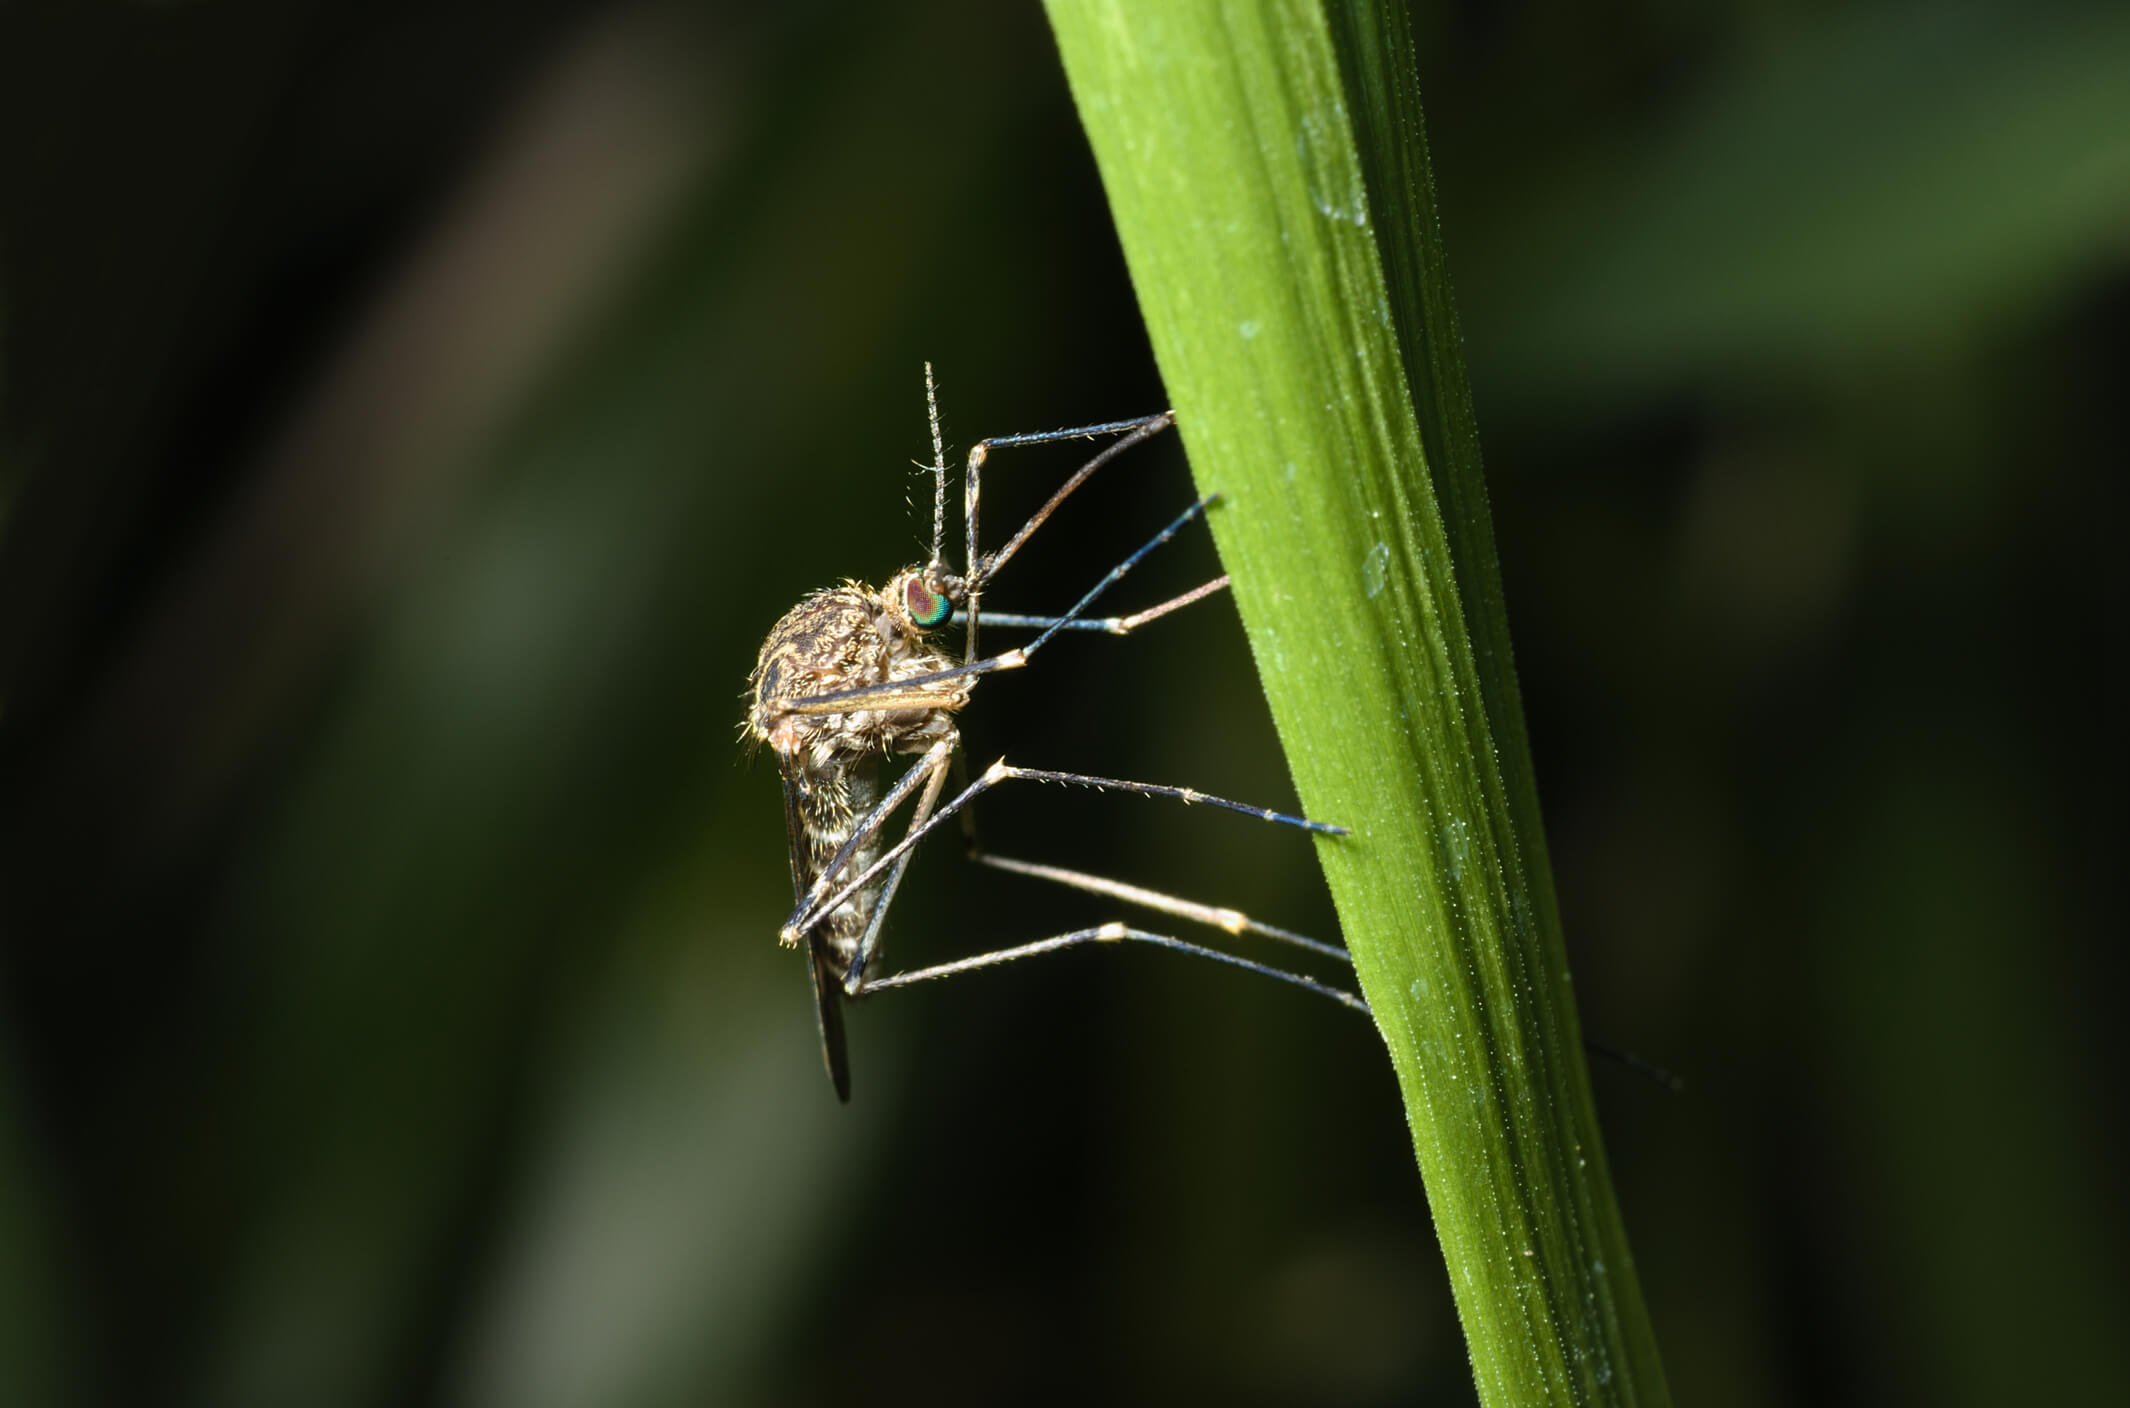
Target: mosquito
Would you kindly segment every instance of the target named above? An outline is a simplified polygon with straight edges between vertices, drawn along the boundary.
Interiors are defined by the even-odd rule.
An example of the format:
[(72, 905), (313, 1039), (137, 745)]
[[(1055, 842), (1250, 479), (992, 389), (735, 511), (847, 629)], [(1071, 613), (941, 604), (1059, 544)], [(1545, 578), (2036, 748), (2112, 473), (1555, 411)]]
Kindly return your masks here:
[[(1235, 909), (1205, 905), (1095, 875), (987, 854), (975, 846), (968, 808), (981, 794), (1008, 780), (1054, 782), (1211, 805), (1317, 834), (1344, 835), (1346, 829), (1177, 787), (1014, 766), (1001, 759), (942, 806), (940, 800), (961, 743), (957, 719), (982, 676), (1022, 668), (1061, 630), (1097, 630), (1120, 636), (1226, 588), (1225, 575), (1131, 616), (1096, 618), (1087, 614), (1098, 598), (1215, 502), (1202, 498), (1108, 573), (1061, 617), (982, 614), (979, 601), (988, 585), (1061, 504), (1105, 464), (1174, 426), (1174, 413), (984, 440), (971, 447), (965, 462), (963, 570), (952, 573), (945, 562), (946, 467), (932, 367), (925, 367), (934, 492), (931, 556), (874, 588), (853, 581), (806, 596), (767, 636), (750, 677), (751, 704), (743, 733), (775, 754), (781, 773), (795, 907), (779, 932), (782, 944), (806, 950), (825, 1062), (839, 1100), (849, 1100), (850, 1080), (841, 1003), (867, 994), (1094, 943), (1139, 942), (1212, 959), (1294, 984), (1367, 1013), (1365, 1000), (1336, 986), (1198, 944), (1114, 922), (887, 977), (872, 976), (882, 926), (916, 844), (941, 824), (960, 814), (973, 859), (996, 868), (1068, 886), (1238, 935), (1247, 931), (1345, 961), (1346, 950), (1255, 921)], [(1074, 472), (1000, 549), (979, 552), (980, 473), (994, 450), (1115, 437)], [(984, 658), (977, 654), (979, 622), (1037, 630), (1029, 644)], [(892, 754), (916, 759), (883, 793), (879, 764)], [(967, 628), (959, 661), (949, 654), (937, 634), (958, 621)], [(907, 803), (911, 820), (900, 842), (885, 845), (889, 820)]]

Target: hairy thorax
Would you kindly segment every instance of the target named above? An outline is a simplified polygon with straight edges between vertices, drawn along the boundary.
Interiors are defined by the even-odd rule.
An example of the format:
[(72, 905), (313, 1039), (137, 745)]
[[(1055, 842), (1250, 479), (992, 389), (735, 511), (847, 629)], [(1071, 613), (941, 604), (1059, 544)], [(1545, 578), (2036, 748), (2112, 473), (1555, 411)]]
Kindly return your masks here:
[[(785, 783), (793, 836), (795, 883), (802, 888), (828, 867), (880, 799), (879, 760), (884, 753), (920, 754), (938, 743), (958, 741), (953, 714), (967, 703), (968, 686), (962, 679), (919, 681), (958, 663), (935, 649), (904, 606), (914, 567), (877, 592), (856, 583), (817, 592), (800, 602), (775, 626), (763, 646), (753, 673), (747, 732), (777, 755)], [(837, 972), (842, 973), (880, 898), (876, 887), (858, 888), (826, 915), (822, 927)], [(796, 712), (794, 706), (825, 694), (910, 681), (911, 697), (885, 700), (899, 707), (861, 708), (842, 713)], [(847, 873), (862, 874), (881, 848), (877, 831), (847, 862)]]
[(902, 606), (904, 572), (880, 592), (852, 582), (807, 596), (777, 623), (763, 645), (753, 673), (748, 732), (786, 761), (813, 770), (837, 767), (852, 754), (915, 753), (954, 733), (952, 714), (967, 702), (967, 685), (958, 679), (911, 686), (925, 698), (919, 707), (858, 709), (848, 713), (798, 713), (790, 706), (821, 695), (912, 680), (952, 668), (957, 662), (935, 649)]

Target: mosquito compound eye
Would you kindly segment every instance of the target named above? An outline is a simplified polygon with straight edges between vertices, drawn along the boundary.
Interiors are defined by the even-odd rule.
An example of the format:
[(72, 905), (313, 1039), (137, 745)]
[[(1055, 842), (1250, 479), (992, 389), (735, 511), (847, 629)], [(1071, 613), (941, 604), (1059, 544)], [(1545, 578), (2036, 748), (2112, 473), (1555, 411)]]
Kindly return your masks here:
[(936, 592), (929, 588), (921, 578), (912, 577), (906, 585), (905, 596), (907, 610), (914, 623), (921, 628), (935, 627), (945, 621), (951, 612), (951, 602), (945, 594)]

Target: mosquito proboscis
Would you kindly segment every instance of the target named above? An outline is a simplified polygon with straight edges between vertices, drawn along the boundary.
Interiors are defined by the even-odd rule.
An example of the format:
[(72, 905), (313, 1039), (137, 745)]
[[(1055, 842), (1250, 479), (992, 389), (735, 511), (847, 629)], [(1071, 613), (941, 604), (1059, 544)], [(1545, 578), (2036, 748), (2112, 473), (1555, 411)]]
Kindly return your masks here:
[[(839, 1098), (849, 1100), (850, 1079), (841, 1008), (843, 1000), (1087, 944), (1135, 941), (1226, 963), (1310, 990), (1366, 1013), (1366, 1001), (1342, 988), (1201, 944), (1113, 922), (892, 976), (872, 977), (882, 926), (917, 842), (993, 788), (1008, 781), (1053, 782), (1206, 804), (1321, 835), (1343, 835), (1344, 828), (1179, 787), (1014, 766), (1000, 759), (948, 801), (940, 801), (961, 739), (956, 717), (983, 676), (1024, 667), (1048, 642), (1067, 629), (1123, 635), (1226, 588), (1225, 575), (1132, 615), (1096, 618), (1089, 610), (1103, 594), (1213, 503), (1202, 498), (1110, 571), (1061, 616), (985, 614), (982, 591), (1059, 506), (1105, 464), (1173, 426), (1174, 413), (978, 441), (965, 458), (963, 569), (952, 573), (945, 562), (946, 467), (932, 369), (925, 366), (934, 494), (931, 552), (927, 562), (902, 569), (878, 589), (852, 582), (810, 594), (775, 624), (752, 671), (746, 734), (775, 753), (782, 779), (795, 907), (779, 932), (782, 943), (806, 950), (825, 1061)], [(981, 472), (994, 450), (1114, 436), (1074, 472), (998, 551), (982, 554), (978, 537)], [(1256, 921), (1236, 910), (1202, 904), (1092, 874), (986, 854), (971, 845), (971, 858), (998, 869), (1042, 879), (1234, 934), (1253, 933), (1343, 959), (1345, 951)], [(980, 623), (1036, 630), (1029, 643), (988, 657), (976, 653)], [(882, 793), (879, 762), (888, 754), (915, 757), (909, 768)], [(966, 628), (960, 659), (948, 655), (934, 635), (956, 623)], [(884, 844), (890, 818), (908, 804), (911, 822), (899, 842)]]

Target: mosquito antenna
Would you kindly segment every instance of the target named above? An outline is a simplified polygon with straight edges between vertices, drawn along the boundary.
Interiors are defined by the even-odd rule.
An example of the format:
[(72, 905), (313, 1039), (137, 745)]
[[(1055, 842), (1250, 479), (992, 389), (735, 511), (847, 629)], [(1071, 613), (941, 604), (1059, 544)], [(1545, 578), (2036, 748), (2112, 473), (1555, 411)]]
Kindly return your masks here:
[(932, 364), (927, 360), (925, 367), (929, 425), (934, 455), (931, 469), (935, 477), (934, 518), (931, 553), (927, 571), (928, 580), (936, 580), (943, 565), (945, 475), (943, 440), (936, 396), (936, 388)]

